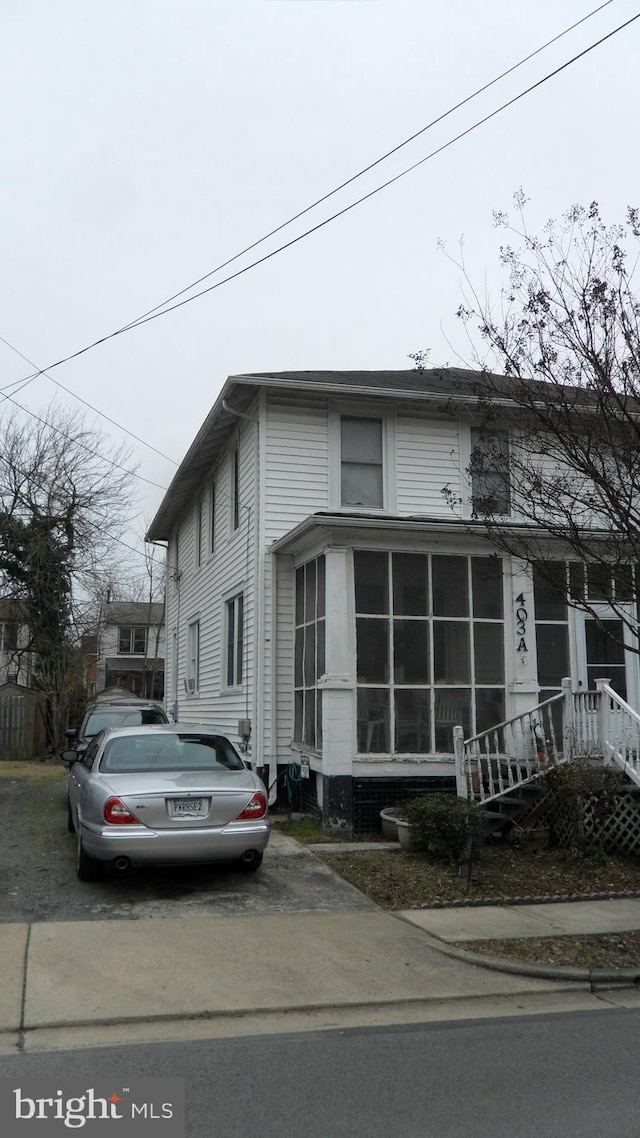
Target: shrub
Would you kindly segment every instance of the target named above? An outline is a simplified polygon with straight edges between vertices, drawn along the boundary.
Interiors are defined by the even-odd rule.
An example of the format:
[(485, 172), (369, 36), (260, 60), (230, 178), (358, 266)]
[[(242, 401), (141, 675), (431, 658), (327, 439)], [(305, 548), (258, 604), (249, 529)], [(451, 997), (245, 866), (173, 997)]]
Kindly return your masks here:
[(435, 857), (454, 859), (460, 858), (468, 841), (474, 846), (481, 840), (484, 828), (484, 816), (482, 808), (474, 802), (445, 793), (433, 793), (414, 799), (407, 804), (406, 809), (413, 848)]
[(583, 853), (591, 852), (603, 846), (608, 818), (616, 811), (620, 797), (628, 788), (628, 782), (622, 772), (594, 766), (587, 758), (553, 766), (544, 775), (543, 788), (548, 793), (547, 808), (556, 839), (559, 844)]

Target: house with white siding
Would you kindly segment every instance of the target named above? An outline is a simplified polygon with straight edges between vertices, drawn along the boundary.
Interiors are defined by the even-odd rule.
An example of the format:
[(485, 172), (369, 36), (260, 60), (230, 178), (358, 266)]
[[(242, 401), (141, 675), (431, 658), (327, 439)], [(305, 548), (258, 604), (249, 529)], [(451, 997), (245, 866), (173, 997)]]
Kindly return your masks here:
[(563, 676), (587, 690), (596, 676), (607, 676), (632, 707), (639, 707), (638, 656), (612, 647), (601, 634), (602, 620), (618, 620), (601, 595), (588, 612), (569, 607), (532, 564), (497, 553), (473, 501), (488, 490), (511, 512), (507, 467), (468, 475), (476, 443), (470, 392), (474, 372), (435, 370), (267, 373), (231, 376), (190, 447), (150, 527), (148, 539), (167, 543), (166, 650), (166, 702), (178, 720), (216, 725), (247, 746), (248, 757), (270, 787), (292, 762), (310, 774), (305, 793), (320, 809), (328, 832), (361, 833), (374, 829), (380, 809), (424, 788), (455, 788), (454, 728), (469, 737), (525, 712), (561, 691)]
[(164, 695), (165, 639), (164, 604), (159, 602), (107, 601), (101, 607), (96, 637), (95, 674), (92, 695), (113, 687), (128, 691), (138, 697), (162, 700)]

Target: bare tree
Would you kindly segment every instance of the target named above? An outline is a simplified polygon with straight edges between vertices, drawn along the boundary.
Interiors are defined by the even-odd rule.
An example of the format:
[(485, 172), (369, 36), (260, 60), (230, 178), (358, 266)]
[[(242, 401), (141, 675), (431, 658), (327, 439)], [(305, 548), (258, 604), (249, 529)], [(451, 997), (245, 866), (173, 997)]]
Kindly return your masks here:
[(46, 414), (28, 419), (11, 407), (0, 418), (0, 593), (21, 600), (30, 635), (29, 648), (35, 656), (35, 681), (46, 697), (48, 712), (47, 723), (50, 746), (59, 747), (65, 725), (63, 712), (69, 701), (69, 685), (77, 681), (77, 661), (74, 649), (74, 617), (81, 611), (76, 604), (100, 575), (109, 573), (113, 565), (122, 560), (122, 551), (117, 543), (131, 508), (132, 471), (127, 467), (128, 453), (124, 448), (114, 449), (99, 430), (86, 424), (83, 415), (51, 406)]
[[(633, 288), (640, 250), (640, 221), (637, 210), (629, 208), (623, 224), (606, 225), (597, 204), (572, 207), (559, 222), (549, 221), (541, 238), (531, 234), (526, 227), (526, 200), (521, 192), (515, 196), (516, 223), (506, 213), (495, 214), (495, 223), (506, 231), (509, 241), (501, 247), (501, 261), (509, 276), (498, 308), (479, 295), (461, 262), (465, 299), (458, 312), (465, 325), (480, 378), (472, 384), (476, 433), (468, 475), (477, 492), (474, 514), (485, 519), (489, 535), (499, 550), (539, 563), (554, 588), (564, 594), (568, 603), (599, 618), (593, 602), (607, 600), (630, 631), (638, 652), (638, 626), (628, 603), (640, 585), (634, 578), (640, 563), (640, 301)], [(511, 499), (505, 510), (504, 485), (509, 482)], [(480, 334), (480, 343), (474, 343), (474, 327)]]

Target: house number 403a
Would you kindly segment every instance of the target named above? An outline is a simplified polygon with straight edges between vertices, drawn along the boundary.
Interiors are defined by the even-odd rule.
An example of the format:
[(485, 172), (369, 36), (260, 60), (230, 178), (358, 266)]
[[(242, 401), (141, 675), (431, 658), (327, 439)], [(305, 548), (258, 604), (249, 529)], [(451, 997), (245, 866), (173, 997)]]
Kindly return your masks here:
[(528, 613), (525, 603), (524, 595), (521, 593), (515, 599), (516, 606), (515, 613), (516, 651), (524, 655), (528, 650), (526, 640)]

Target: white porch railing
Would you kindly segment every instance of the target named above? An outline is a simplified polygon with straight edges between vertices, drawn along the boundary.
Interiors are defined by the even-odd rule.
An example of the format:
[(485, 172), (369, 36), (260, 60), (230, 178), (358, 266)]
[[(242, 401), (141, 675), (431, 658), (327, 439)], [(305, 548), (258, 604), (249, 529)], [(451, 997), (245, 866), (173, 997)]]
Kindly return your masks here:
[(598, 714), (599, 732), (603, 758), (606, 765), (615, 764), (638, 786), (640, 786), (640, 715), (631, 708), (610, 686), (605, 680), (596, 680), (597, 694), (599, 698)]
[(560, 693), (531, 710), (465, 740), (462, 727), (454, 727), (454, 745), (457, 792), (459, 796), (473, 798), (486, 803), (538, 777), (552, 763), (587, 757), (606, 765), (617, 765), (636, 785), (640, 786), (640, 716), (611, 687), (607, 680), (596, 680), (596, 691), (572, 692), (570, 679), (565, 679)]
[(465, 740), (462, 727), (454, 727), (454, 746), (457, 792), (458, 796), (478, 799), (483, 803), (499, 797), (509, 790), (528, 782), (550, 763), (561, 761), (563, 754), (563, 730), (559, 731), (557, 726), (565, 699), (564, 691), (535, 708)]

